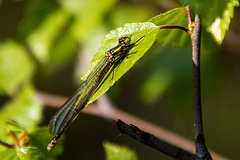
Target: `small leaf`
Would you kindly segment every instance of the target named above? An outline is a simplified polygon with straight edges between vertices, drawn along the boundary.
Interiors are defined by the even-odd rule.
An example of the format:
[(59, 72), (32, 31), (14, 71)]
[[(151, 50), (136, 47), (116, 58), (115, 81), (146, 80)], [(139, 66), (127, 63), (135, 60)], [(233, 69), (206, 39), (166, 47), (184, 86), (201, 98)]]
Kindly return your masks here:
[(32, 76), (34, 69), (34, 65), (30, 58), (27, 54), (26, 50), (19, 44), (13, 41), (7, 41), (7, 42), (0, 44), (0, 93), (5, 94), (11, 95), (15, 93), (19, 88), (21, 86), (28, 83)]
[(117, 68), (114, 73), (114, 76), (112, 76), (113, 73), (107, 77), (105, 81), (97, 91), (92, 98), (89, 103), (93, 102), (98, 97), (105, 92), (122, 76), (137, 62), (137, 60), (141, 58), (153, 44), (155, 40), (155, 38), (159, 30), (159, 28), (152, 23), (148, 22), (144, 23), (133, 23), (127, 24), (123, 27), (117, 28), (118, 29), (112, 31), (107, 35), (102, 43), (102, 45), (99, 49), (98, 53), (96, 53), (94, 57), (89, 66), (89, 68), (82, 79), (85, 80), (88, 75), (99, 61), (103, 58), (105, 57), (105, 52), (112, 48), (118, 44), (118, 39), (123, 36), (127, 36), (131, 37), (131, 43), (135, 42), (139, 39), (144, 36), (141, 41), (128, 52), (130, 53), (134, 53), (124, 59), (122, 63)]
[[(190, 36), (185, 31), (178, 29), (161, 29), (158, 34), (157, 39), (157, 41), (163, 45), (170, 45), (180, 47), (190, 47), (191, 45)], [(188, 24), (187, 15), (185, 8), (176, 8), (178, 9), (174, 9), (162, 14), (160, 14), (156, 16), (149, 20), (149, 22), (151, 22), (158, 26), (165, 25), (179, 25), (188, 28)]]
[[(207, 31), (211, 33), (213, 36), (216, 42), (220, 45), (222, 42), (224, 38), (227, 31), (228, 31), (231, 20), (233, 17), (234, 11), (234, 7), (235, 7), (239, 6), (239, 2), (236, 0), (229, 0), (228, 2), (224, 1), (223, 3), (225, 2), (226, 7), (222, 13), (222, 15), (218, 17), (216, 17), (214, 21), (207, 27)], [(218, 4), (220, 3), (221, 5), (221, 2), (217, 2)]]
[(107, 142), (105, 142), (104, 145), (105, 150), (106, 154), (107, 160), (137, 160), (137, 158), (136, 153), (127, 147), (125, 147), (117, 145)]
[(0, 123), (1, 127), (0, 134), (0, 139), (9, 139), (9, 131), (13, 126), (15, 131), (16, 125), (14, 126), (9, 123), (5, 123), (10, 120), (14, 121), (22, 128), (23, 128), (29, 132), (29, 131), (33, 130), (40, 121), (42, 116), (42, 108), (39, 102), (35, 97), (35, 95), (34, 91), (31, 87), (27, 87), (22, 91), (20, 93), (14, 100), (5, 105), (1, 110), (0, 115)]
[(47, 149), (47, 146), (50, 141), (52, 138), (53, 137), (49, 134), (49, 130), (48, 127), (42, 127), (44, 128), (40, 128), (33, 130), (30, 134), (29, 132), (30, 142), (30, 146), (33, 147), (37, 148), (45, 158), (49, 160), (53, 160), (56, 159), (57, 155), (60, 155), (63, 151), (63, 145), (62, 140), (63, 142), (64, 137), (62, 137), (58, 144), (53, 151), (49, 152)]
[(240, 6), (238, 0), (187, 0), (181, 0), (182, 4), (185, 5), (189, 5), (191, 9), (191, 12), (195, 12), (195, 13), (200, 15), (201, 17), (202, 23), (207, 29), (207, 31), (211, 33), (215, 40), (219, 45), (221, 44), (225, 36), (225, 35), (229, 28), (230, 23), (234, 13), (234, 7)]
[(31, 160), (43, 160), (41, 159), (55, 160), (57, 156), (61, 154), (63, 150), (61, 140), (55, 150), (53, 152), (49, 152), (46, 148), (47, 144), (48, 144), (50, 139), (52, 138), (49, 133), (47, 127), (43, 127), (45, 128), (40, 128), (33, 131), (29, 133), (28, 137), (30, 138), (30, 145), (26, 146), (27, 147), (12, 148), (8, 148), (4, 147), (4, 148), (0, 150), (3, 152), (0, 152), (0, 159), (7, 159), (12, 160), (12, 159)]

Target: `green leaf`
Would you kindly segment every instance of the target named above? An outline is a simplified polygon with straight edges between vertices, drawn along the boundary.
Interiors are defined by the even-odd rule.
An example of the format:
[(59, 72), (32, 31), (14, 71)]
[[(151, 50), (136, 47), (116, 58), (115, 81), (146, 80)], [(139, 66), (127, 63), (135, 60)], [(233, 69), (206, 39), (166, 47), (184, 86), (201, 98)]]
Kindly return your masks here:
[(23, 18), (22, 18), (18, 27), (18, 32), (19, 30), (18, 37), (18, 38), (23, 39), (21, 40), (25, 41), (25, 38), (43, 23), (48, 16), (52, 14), (52, 12), (56, 10), (58, 5), (58, 2), (55, 0), (50, 1), (48, 0), (31, 0), (33, 1), (29, 1), (25, 4), (23, 12)]
[(211, 33), (213, 36), (216, 42), (220, 45), (222, 42), (224, 38), (227, 31), (228, 31), (231, 20), (233, 17), (234, 11), (234, 7), (235, 7), (239, 6), (239, 2), (236, 0), (228, 0), (230, 1), (225, 2), (227, 1), (219, 2), (218, 0), (217, 4), (223, 4), (225, 3), (226, 8), (225, 8), (220, 16), (215, 18), (215, 20), (207, 27), (207, 31)]
[(20, 160), (20, 159), (17, 154), (17, 151), (14, 149), (10, 149), (6, 148), (4, 151), (0, 152), (0, 159), (5, 160)]
[(49, 152), (47, 149), (47, 146), (50, 141), (53, 137), (49, 134), (49, 130), (48, 127), (42, 127), (44, 128), (39, 128), (35, 130), (30, 133), (29, 132), (30, 142), (30, 146), (33, 147), (37, 148), (45, 158), (49, 160), (53, 160), (56, 159), (57, 155), (60, 155), (63, 151), (63, 145), (62, 140), (63, 142), (64, 137), (62, 137), (58, 144), (53, 151)]
[(20, 160), (33, 160), (31, 159), (37, 160), (41, 160), (47, 158), (45, 157), (44, 157), (40, 150), (34, 147), (24, 147), (22, 148), (16, 148), (17, 154)]
[(101, 24), (104, 19), (105, 14), (113, 7), (116, 1), (117, 0), (86, 0), (88, 1), (80, 0), (67, 0), (69, 1), (63, 0), (59, 0), (62, 7), (65, 11), (71, 13), (74, 19), (74, 20), (71, 26), (70, 33), (71, 31), (72, 36), (76, 38), (79, 41), (85, 41), (85, 39), (89, 37), (88, 36), (89, 32), (97, 26)]
[[(9, 139), (9, 131), (13, 126), (5, 122), (10, 120), (15, 122), (22, 128), (23, 128), (29, 132), (29, 131), (33, 130), (40, 121), (42, 117), (42, 108), (39, 101), (36, 99), (34, 90), (30, 87), (26, 87), (23, 91), (19, 92), (21, 93), (11, 101), (1, 108), (0, 117), (1, 130), (0, 131), (0, 139)], [(12, 130), (16, 130), (16, 127), (13, 129)]]
[(52, 137), (50, 135), (47, 127), (43, 127), (30, 132), (28, 136), (30, 140), (30, 144), (29, 145), (25, 147), (15, 148), (8, 148), (4, 147), (1, 151), (3, 152), (0, 152), (0, 159), (7, 159), (11, 160), (15, 159), (28, 160), (43, 160), (41, 159), (55, 160), (57, 156), (61, 154), (63, 150), (61, 140), (60, 142), (54, 151), (50, 152), (46, 149), (47, 145)]
[(32, 61), (28, 56), (26, 50), (19, 44), (13, 41), (7, 41), (7, 42), (0, 44), (0, 93), (5, 94), (11, 95), (15, 93), (19, 88), (21, 86), (28, 83), (32, 76), (34, 69), (34, 65)]
[(142, 100), (146, 103), (151, 104), (149, 103), (153, 103), (172, 85), (173, 81), (173, 76), (170, 72), (170, 71), (166, 69), (167, 70), (161, 69), (163, 70), (154, 71), (148, 78), (147, 76), (143, 84), (140, 88), (140, 92), (139, 93), (141, 97), (141, 101)]
[(127, 147), (125, 147), (117, 145), (107, 142), (105, 142), (104, 145), (105, 150), (106, 154), (107, 160), (137, 160), (137, 158), (136, 153)]
[(130, 36), (131, 38), (131, 42), (133, 43), (137, 41), (139, 39), (144, 36), (140, 42), (134, 47), (130, 50), (130, 53), (134, 53), (124, 59), (122, 63), (117, 68), (114, 73), (113, 77), (112, 74), (107, 77), (105, 81), (97, 91), (92, 98), (89, 103), (93, 102), (93, 101), (105, 92), (121, 77), (137, 62), (137, 60), (141, 58), (148, 50), (151, 47), (155, 40), (155, 38), (159, 30), (159, 28), (152, 23), (148, 22), (144, 23), (132, 23), (124, 25), (124, 27), (117, 28), (117, 29), (110, 32), (105, 38), (102, 43), (102, 46), (100, 47), (98, 52), (96, 53), (89, 66), (89, 68), (82, 79), (85, 80), (86, 78), (95, 66), (101, 59), (105, 57), (105, 52), (112, 48), (118, 44), (118, 39), (123, 36)]
[[(163, 45), (170, 45), (180, 47), (190, 47), (191, 45), (191, 40), (189, 35), (185, 31), (178, 29), (161, 29), (158, 34), (157, 39), (157, 41)], [(156, 16), (150, 19), (149, 22), (151, 22), (158, 26), (165, 25), (180, 25), (185, 27), (188, 28), (188, 24), (187, 15), (185, 8), (177, 8)]]
[(49, 58), (53, 46), (58, 37), (64, 29), (66, 26), (69, 19), (69, 14), (65, 12), (62, 10), (57, 10), (49, 15), (39, 26), (35, 28), (35, 29), (27, 38), (27, 42), (29, 46), (30, 49), (39, 61), (43, 63), (47, 61)]
[(196, 13), (200, 15), (202, 20), (202, 24), (206, 27), (208, 32), (211, 33), (215, 40), (219, 45), (221, 44), (225, 36), (225, 35), (229, 28), (230, 23), (234, 13), (234, 7), (240, 6), (238, 0), (210, 0), (212, 1), (206, 0), (181, 0), (181, 2), (185, 5), (186, 5), (190, 4), (191, 10)]
[(41, 71), (46, 75), (50, 75), (57, 71), (65, 67), (74, 57), (76, 53), (78, 45), (77, 41), (68, 33), (64, 33), (64, 35), (56, 41), (54, 46), (52, 46), (51, 53), (49, 56), (48, 61), (42, 66)]

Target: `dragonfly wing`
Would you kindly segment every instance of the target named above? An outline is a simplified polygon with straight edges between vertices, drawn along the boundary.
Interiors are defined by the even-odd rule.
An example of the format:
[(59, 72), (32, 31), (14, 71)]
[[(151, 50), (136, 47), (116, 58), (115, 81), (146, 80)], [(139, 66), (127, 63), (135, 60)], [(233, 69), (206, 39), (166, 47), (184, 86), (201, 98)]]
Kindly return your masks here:
[[(56, 113), (51, 120), (49, 124), (50, 133), (53, 135), (57, 135), (64, 127), (68, 122), (71, 117), (75, 111), (75, 109), (77, 106), (76, 102), (78, 101), (80, 95), (76, 93), (74, 93), (62, 106)], [(80, 88), (82, 86), (81, 84)]]
[(100, 61), (97, 66), (93, 70), (88, 77), (80, 86), (74, 93), (62, 106), (53, 117), (50, 122), (49, 125), (49, 129), (51, 134), (53, 135), (57, 135), (62, 133), (74, 120), (77, 116), (80, 110), (82, 110), (88, 102), (94, 93), (97, 86), (95, 82), (97, 79), (102, 70), (106, 64), (107, 59), (106, 57)]

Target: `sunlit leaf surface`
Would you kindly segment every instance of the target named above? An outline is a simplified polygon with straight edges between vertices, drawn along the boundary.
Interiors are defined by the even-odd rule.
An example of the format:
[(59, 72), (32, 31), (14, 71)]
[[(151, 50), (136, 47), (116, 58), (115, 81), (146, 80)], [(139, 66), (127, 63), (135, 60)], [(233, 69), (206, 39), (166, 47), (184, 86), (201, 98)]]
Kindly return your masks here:
[(89, 66), (89, 70), (86, 73), (82, 79), (85, 79), (94, 67), (105, 55), (106, 51), (107, 51), (112, 48), (118, 44), (118, 39), (123, 36), (127, 36), (131, 37), (131, 43), (135, 42), (139, 39), (144, 36), (144, 37), (135, 47), (130, 50), (130, 55), (123, 60), (123, 61), (115, 71), (113, 77), (112, 75), (108, 76), (104, 83), (101, 86), (94, 95), (90, 102), (91, 103), (92, 102), (99, 96), (105, 92), (123, 75), (142, 57), (152, 45), (154, 43), (156, 35), (157, 35), (159, 28), (154, 25), (153, 23), (148, 22), (146, 23), (133, 23), (127, 24), (123, 27), (117, 28), (117, 29), (110, 32), (105, 38), (102, 43), (102, 45), (99, 49), (98, 53), (96, 54), (95, 55), (91, 62)]

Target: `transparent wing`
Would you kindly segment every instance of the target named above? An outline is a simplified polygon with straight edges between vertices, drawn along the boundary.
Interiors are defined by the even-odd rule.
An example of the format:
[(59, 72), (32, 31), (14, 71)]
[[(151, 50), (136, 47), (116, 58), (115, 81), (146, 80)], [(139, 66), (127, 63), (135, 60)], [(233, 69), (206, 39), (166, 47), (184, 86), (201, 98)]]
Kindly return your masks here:
[(107, 56), (100, 61), (92, 71), (88, 77), (80, 86), (74, 93), (62, 106), (56, 113), (51, 120), (49, 124), (49, 129), (51, 134), (53, 135), (57, 135), (62, 133), (74, 120), (77, 116), (80, 111), (85, 107), (93, 95), (100, 82), (97, 82), (100, 74), (102, 74), (102, 70), (104, 69), (107, 64)]

